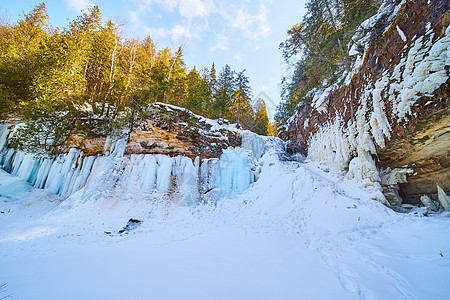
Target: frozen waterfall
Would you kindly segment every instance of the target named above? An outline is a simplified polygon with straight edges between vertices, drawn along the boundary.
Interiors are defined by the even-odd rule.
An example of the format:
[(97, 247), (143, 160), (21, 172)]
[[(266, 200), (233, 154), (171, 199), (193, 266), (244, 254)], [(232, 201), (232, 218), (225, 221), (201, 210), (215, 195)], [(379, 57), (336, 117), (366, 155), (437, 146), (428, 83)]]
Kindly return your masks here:
[(100, 195), (119, 187), (124, 195), (159, 193), (170, 196), (177, 204), (193, 206), (201, 202), (215, 201), (223, 197), (229, 197), (247, 190), (257, 177), (257, 162), (265, 152), (267, 139), (250, 132), (243, 132), (242, 137), (242, 147), (226, 149), (219, 158), (205, 159), (201, 160), (197, 157), (194, 161), (187, 157), (181, 156), (173, 157), (157, 154), (140, 154), (124, 155), (126, 144), (126, 138), (120, 139), (111, 146), (112, 151), (104, 155), (92, 156), (85, 156), (80, 149), (72, 148), (67, 154), (62, 154), (55, 158), (44, 158), (7, 147), (9, 137), (12, 131), (10, 125), (0, 125), (0, 167), (6, 171), (28, 182), (36, 188), (45, 189), (52, 193), (62, 197), (66, 197), (82, 189), (82, 197), (83, 201), (95, 199)]

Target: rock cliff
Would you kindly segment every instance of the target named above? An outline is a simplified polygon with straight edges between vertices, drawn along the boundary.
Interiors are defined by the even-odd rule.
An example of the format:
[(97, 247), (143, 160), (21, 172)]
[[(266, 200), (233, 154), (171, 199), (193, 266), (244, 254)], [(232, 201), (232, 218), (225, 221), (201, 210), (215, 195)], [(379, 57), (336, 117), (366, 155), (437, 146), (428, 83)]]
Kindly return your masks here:
[(185, 109), (161, 103), (156, 103), (149, 106), (146, 111), (145, 116), (131, 133), (126, 150), (126, 154), (150, 154), (183, 155), (193, 158), (197, 156), (204, 158), (217, 158), (222, 154), (223, 150), (230, 146), (235, 147), (241, 145), (240, 131), (231, 126), (227, 126), (226, 120), (221, 120), (215, 121), (201, 117)]
[[(362, 24), (354, 39), (360, 48), (365, 48), (364, 53), (357, 54), (354, 70), (348, 74), (342, 84), (323, 90), (317, 90), (310, 94), (308, 99), (299, 106), (296, 113), (279, 133), (280, 137), (289, 141), (289, 147), (291, 152), (300, 152), (313, 158), (341, 162), (338, 169), (348, 176), (353, 166), (362, 167), (351, 163), (357, 158), (374, 161), (378, 170), (386, 169), (407, 168), (411, 170), (406, 183), (399, 181), (399, 193), (404, 202), (418, 204), (421, 195), (425, 194), (437, 200), (437, 185), (448, 194), (450, 190), (450, 171), (449, 167), (450, 155), (450, 82), (449, 78), (450, 62), (450, 3), (446, 0), (418, 0), (416, 1), (386, 1), (376, 15)], [(310, 147), (321, 143), (321, 149), (331, 153), (327, 158), (312, 154), (318, 147)], [(343, 139), (332, 143), (324, 140), (340, 134)], [(382, 184), (379, 175), (371, 177)], [(339, 128), (333, 131), (333, 123)]]
[[(226, 120), (210, 120), (197, 115), (183, 108), (161, 103), (155, 103), (148, 106), (143, 115), (138, 121), (129, 135), (128, 141), (125, 154), (161, 154), (173, 156), (182, 155), (195, 159), (197, 156), (201, 158), (219, 158), (225, 148), (239, 146), (241, 143), (240, 130), (236, 130), (235, 126), (228, 125)], [(107, 151), (110, 151), (111, 143), (106, 137), (101, 137), (91, 138), (76, 136), (71, 139), (67, 148), (79, 148), (87, 156), (102, 154)]]

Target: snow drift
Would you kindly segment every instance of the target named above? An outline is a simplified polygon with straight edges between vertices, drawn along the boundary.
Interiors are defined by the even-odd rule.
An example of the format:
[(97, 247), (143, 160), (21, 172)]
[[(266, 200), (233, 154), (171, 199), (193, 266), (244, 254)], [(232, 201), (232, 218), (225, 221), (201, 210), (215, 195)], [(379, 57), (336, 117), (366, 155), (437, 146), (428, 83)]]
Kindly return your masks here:
[[(16, 299), (58, 299), (70, 297), (78, 299), (145, 299), (150, 298), (181, 299), (443, 299), (450, 291), (446, 282), (450, 274), (449, 261), (450, 245), (447, 238), (450, 233), (448, 213), (424, 217), (425, 210), (417, 209), (408, 214), (399, 214), (372, 200), (372, 196), (349, 180), (340, 180), (316, 164), (282, 160), (284, 145), (277, 139), (260, 137), (250, 134), (245, 144), (261, 151), (231, 150), (222, 158), (201, 163), (180, 157), (138, 155), (126, 157), (120, 155), (121, 143), (117, 143), (115, 152), (108, 156), (96, 158), (85, 186), (64, 199), (51, 193), (49, 189), (36, 189), (24, 180), (0, 170), (0, 282), (7, 284), (8, 292)], [(215, 193), (224, 193), (220, 201), (187, 206), (168, 200), (169, 195), (158, 190), (169, 189), (167, 171), (174, 177), (183, 177), (177, 199), (184, 202), (195, 201), (199, 189), (194, 189), (192, 178), (198, 179), (205, 188), (215, 187)], [(258, 178), (244, 191), (240, 191), (247, 186), (249, 172)], [(213, 179), (203, 174), (218, 174)]]

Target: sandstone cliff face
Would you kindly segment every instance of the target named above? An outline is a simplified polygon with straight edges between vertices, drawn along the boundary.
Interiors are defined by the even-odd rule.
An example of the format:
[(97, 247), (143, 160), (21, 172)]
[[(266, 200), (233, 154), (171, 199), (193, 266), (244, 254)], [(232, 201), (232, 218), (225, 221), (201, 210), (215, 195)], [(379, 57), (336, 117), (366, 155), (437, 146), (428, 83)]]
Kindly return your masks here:
[[(140, 120), (129, 135), (128, 143), (126, 147), (125, 154), (162, 154), (172, 156), (183, 155), (194, 159), (195, 157), (206, 158), (219, 158), (224, 149), (241, 145), (240, 131), (231, 126), (223, 123), (224, 121), (218, 121), (210, 120), (194, 114), (185, 109), (161, 103), (154, 103), (147, 107), (144, 117)], [(105, 137), (87, 138), (76, 136), (69, 141), (69, 148), (73, 147), (81, 149), (86, 156), (90, 156), (100, 154), (110, 150), (111, 144), (109, 140)]]
[(202, 158), (217, 158), (222, 154), (223, 150), (230, 146), (235, 147), (241, 145), (240, 131), (227, 126), (223, 126), (215, 121), (210, 120), (194, 114), (186, 109), (160, 103), (156, 103), (148, 107), (145, 117), (139, 123), (135, 129), (130, 134), (129, 141), (126, 150), (126, 154), (164, 154), (173, 156), (182, 155), (194, 158), (198, 156)]
[(400, 195), (403, 199), (407, 199), (410, 203), (419, 204), (420, 197), (425, 194), (437, 199), (437, 191), (436, 186), (440, 186), (448, 193), (449, 189), (450, 169), (450, 107), (436, 113), (432, 114), (417, 124), (414, 129), (410, 130), (403, 136), (394, 139), (385, 148), (378, 151), (380, 167), (394, 167), (399, 168), (407, 166), (415, 171), (408, 179), (408, 183), (400, 183)]
[[(392, 5), (373, 18), (373, 26), (365, 30), (370, 37), (371, 42), (367, 45), (360, 68), (341, 86), (333, 90), (323, 103), (314, 102), (314, 95), (299, 107), (297, 112), (285, 130), (279, 133), (280, 137), (289, 141), (289, 147), (292, 152), (301, 152), (306, 155), (312, 138), (320, 129), (338, 119), (344, 135), (351, 140), (351, 128), (356, 129), (358, 120), (363, 122), (360, 128), (366, 126), (366, 132), (373, 142), (374, 150), (368, 150), (379, 168), (393, 168), (406, 167), (413, 170), (406, 183), (400, 184), (400, 194), (405, 202), (418, 203), (420, 195), (427, 194), (436, 200), (437, 194), (436, 185), (441, 186), (448, 194), (450, 190), (450, 171), (449, 167), (450, 151), (450, 114), (449, 110), (450, 96), (450, 3), (446, 0), (419, 0), (417, 1), (390, 1)], [(349, 159), (361, 154), (356, 145)], [(349, 161), (343, 169), (348, 169)]]

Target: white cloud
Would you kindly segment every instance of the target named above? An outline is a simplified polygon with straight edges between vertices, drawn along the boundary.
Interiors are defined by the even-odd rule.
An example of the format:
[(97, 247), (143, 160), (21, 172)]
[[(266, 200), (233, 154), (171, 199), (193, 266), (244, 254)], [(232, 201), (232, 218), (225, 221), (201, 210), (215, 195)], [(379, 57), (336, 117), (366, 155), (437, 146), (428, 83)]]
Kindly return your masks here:
[(141, 10), (146, 11), (151, 11), (152, 6), (156, 5), (162, 10), (166, 12), (173, 12), (178, 9), (178, 13), (185, 18), (207, 17), (214, 8), (213, 0), (129, 0), (132, 2)]
[(239, 52), (235, 54), (234, 59), (240, 64), (244, 63), (243, 62), (243, 58), (241, 53)]
[(170, 30), (166, 28), (151, 28), (147, 26), (144, 25), (143, 28), (149, 36), (153, 39), (163, 38), (167, 37), (170, 33)]
[(271, 4), (272, 0), (261, 0), (259, 4), (259, 8), (258, 12), (253, 14), (248, 12), (248, 8), (245, 6), (237, 7), (232, 5), (227, 12), (223, 13), (225, 17), (233, 28), (238, 29), (243, 31), (244, 37), (254, 40), (260, 40), (268, 37), (271, 31), (268, 18), (269, 12), (267, 6)]
[(151, 28), (147, 26), (144, 26), (145, 31), (154, 39), (164, 39), (168, 38), (176, 45), (187, 42), (195, 36), (190, 27), (191, 26), (180, 25), (182, 24), (177, 24), (170, 28), (161, 27), (159, 28)]
[(211, 48), (211, 51), (214, 51), (218, 49), (221, 50), (226, 50), (228, 49), (229, 41), (228, 37), (222, 32), (223, 33), (218, 33), (220, 34), (215, 33), (214, 43)]
[(65, 0), (65, 1), (69, 7), (79, 12), (80, 11), (87, 8), (88, 6), (92, 6), (94, 5), (91, 1), (87, 0)]
[(184, 42), (192, 38), (193, 37), (193, 33), (191, 31), (189, 26), (185, 26), (177, 24), (177, 25), (174, 26), (170, 31), (172, 41), (177, 42)]
[(180, 15), (187, 18), (202, 17), (207, 17), (213, 9), (214, 7), (213, 1), (209, 0), (204, 1), (198, 0), (180, 0), (179, 3), (179, 11)]
[[(209, 31), (209, 26), (208, 17), (215, 8), (213, 0), (124, 0), (128, 2), (127, 8), (129, 19), (133, 27), (144, 29), (145, 32), (154, 38), (167, 39), (171, 39), (172, 43), (183, 43), (193, 38), (200, 38), (201, 33)], [(156, 23), (154, 20), (159, 20), (162, 22)], [(149, 18), (153, 26), (149, 25)], [(174, 21), (170, 25), (170, 20)]]
[(158, 4), (163, 10), (172, 12), (173, 11), (177, 8), (178, 2), (177, 0), (155, 0), (156, 4)]
[(170, 12), (174, 11), (177, 7), (178, 3), (178, 0), (129, 0), (133, 3), (142, 11), (151, 11), (151, 7), (156, 4), (157, 5), (164, 11), (166, 12)]

